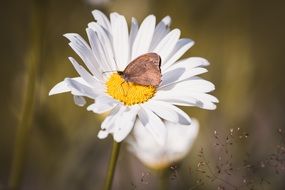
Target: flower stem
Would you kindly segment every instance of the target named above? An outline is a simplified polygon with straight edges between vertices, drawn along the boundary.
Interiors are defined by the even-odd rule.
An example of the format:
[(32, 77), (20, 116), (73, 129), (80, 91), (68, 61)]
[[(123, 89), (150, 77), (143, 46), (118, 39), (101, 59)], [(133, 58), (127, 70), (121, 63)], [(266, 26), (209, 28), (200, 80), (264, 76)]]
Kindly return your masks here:
[(167, 190), (168, 188), (168, 173), (167, 169), (162, 169), (158, 171), (159, 179), (159, 190)]
[(120, 149), (121, 143), (116, 143), (118, 142), (113, 141), (112, 149), (111, 158), (109, 162), (108, 170), (107, 175), (106, 177), (104, 186), (104, 190), (110, 190), (112, 186), (113, 177), (115, 172), (115, 169), (119, 153)]

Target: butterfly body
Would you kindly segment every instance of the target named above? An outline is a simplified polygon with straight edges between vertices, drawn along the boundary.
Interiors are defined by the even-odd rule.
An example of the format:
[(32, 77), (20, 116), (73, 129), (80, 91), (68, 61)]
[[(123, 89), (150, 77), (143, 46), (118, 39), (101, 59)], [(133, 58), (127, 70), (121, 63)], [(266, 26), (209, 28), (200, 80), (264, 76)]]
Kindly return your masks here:
[(135, 59), (126, 67), (124, 71), (119, 71), (118, 74), (120, 74), (125, 80), (126, 81), (145, 86), (151, 85), (156, 87), (160, 84), (161, 80), (161, 70), (160, 68), (161, 64), (161, 60), (159, 55), (155, 53), (147, 53), (140, 56)]

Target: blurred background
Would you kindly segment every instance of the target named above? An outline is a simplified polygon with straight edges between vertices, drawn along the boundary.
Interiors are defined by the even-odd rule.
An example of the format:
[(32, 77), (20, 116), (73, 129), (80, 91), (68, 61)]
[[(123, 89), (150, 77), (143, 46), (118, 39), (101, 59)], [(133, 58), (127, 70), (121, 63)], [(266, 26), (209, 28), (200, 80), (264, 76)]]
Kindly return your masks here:
[[(155, 14), (158, 20), (169, 14), (172, 18), (172, 28), (180, 28), (184, 37), (193, 39), (196, 43), (185, 56), (202, 56), (210, 61), (209, 72), (202, 76), (216, 84), (216, 89), (213, 93), (220, 101), (217, 110), (209, 111), (196, 108), (185, 109), (189, 115), (198, 119), (201, 125), (199, 136), (187, 158), (181, 163), (169, 168), (169, 189), (285, 189), (284, 179), (285, 173), (285, 124), (285, 96), (284, 79), (285, 22), (284, 1), (215, 0), (72, 0), (20, 1), (2, 1), (0, 10), (1, 30), (0, 82), (2, 91), (0, 101), (1, 108), (0, 147), (0, 190), (8, 189), (17, 133), (20, 140), (20, 145), (24, 150), (23, 158), (15, 162), (23, 166), (23, 173), (20, 180), (20, 190), (82, 190), (101, 189), (105, 175), (110, 154), (112, 139), (102, 140), (97, 139), (97, 133), (103, 118), (75, 105), (71, 94), (65, 94), (49, 97), (48, 92), (58, 82), (69, 76), (77, 76), (67, 57), (76, 56), (69, 46), (67, 41), (62, 35), (69, 32), (77, 32), (86, 39), (85, 29), (88, 23), (93, 20), (91, 10), (99, 9), (107, 14), (114, 11), (126, 16), (128, 23), (133, 15), (140, 21), (149, 14)], [(158, 189), (157, 174), (142, 165), (123, 145), (116, 170), (113, 189)], [(26, 126), (25, 130), (16, 130), (22, 126)], [(22, 121), (23, 115), (30, 119)], [(34, 84), (28, 84), (29, 79)]]

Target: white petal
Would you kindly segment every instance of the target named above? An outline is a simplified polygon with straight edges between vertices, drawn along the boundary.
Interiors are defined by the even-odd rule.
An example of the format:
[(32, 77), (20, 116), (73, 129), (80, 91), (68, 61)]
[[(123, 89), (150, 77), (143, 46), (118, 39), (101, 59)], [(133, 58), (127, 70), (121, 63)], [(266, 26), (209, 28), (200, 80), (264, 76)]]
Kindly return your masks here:
[(170, 16), (167, 16), (163, 18), (156, 27), (154, 33), (150, 48), (150, 51), (154, 51), (153, 50), (162, 39), (167, 35), (170, 30), (169, 25), (170, 27), (171, 21), (171, 20)]
[(108, 19), (105, 15), (105, 14), (98, 10), (93, 10), (95, 11), (92, 11), (93, 16), (97, 22), (99, 24), (107, 30), (110, 31), (111, 29), (110, 23)]
[(118, 104), (118, 105), (114, 107), (110, 113), (105, 119), (102, 123), (101, 125), (101, 129), (98, 134), (98, 138), (103, 139), (107, 137), (109, 133), (109, 132), (113, 127), (117, 117), (119, 116), (119, 114), (125, 110), (125, 107)]
[[(110, 32), (110, 31), (105, 30), (98, 24), (94, 22), (92, 22), (88, 24), (88, 28), (89, 27), (98, 34), (97, 35), (97, 36), (99, 40), (100, 44), (100, 46), (103, 50), (104, 54), (100, 56), (103, 56), (104, 56), (107, 62), (107, 64), (109, 64), (112, 69), (113, 70), (114, 70), (118, 69), (114, 59), (114, 55), (112, 45), (112, 38)], [(91, 42), (91, 46), (92, 48), (92, 43)], [(93, 44), (94, 47), (96, 45), (94, 44)], [(94, 54), (97, 56), (99, 56), (99, 55)]]
[(199, 57), (191, 57), (189, 58), (183, 59), (179, 61), (178, 61), (174, 64), (167, 68), (165, 71), (168, 71), (173, 70), (179, 68), (186, 68), (190, 70), (190, 69), (198, 67), (202, 66), (200, 67), (208, 66), (209, 64), (209, 63), (206, 59)]
[(196, 67), (203, 66), (207, 66), (210, 64), (209, 63), (206, 59), (198, 57), (192, 57), (190, 58), (184, 59), (180, 61), (177, 62), (164, 71), (162, 78), (162, 82), (160, 85), (160, 89), (163, 89), (164, 87), (184, 80), (190, 78), (195, 75), (201, 74), (208, 71), (202, 68), (198, 68)]
[(208, 71), (206, 70), (208, 69), (198, 67), (198, 68), (189, 69), (186, 67), (183, 67), (168, 71), (162, 75), (162, 81), (160, 85), (159, 89), (163, 89), (166, 86), (176, 82), (182, 81), (188, 79), (189, 79), (194, 76), (202, 74)]
[(130, 33), (129, 42), (130, 50), (132, 50), (133, 44), (137, 34), (139, 26), (137, 21), (136, 18), (133, 17), (132, 19)]
[(63, 35), (70, 40), (69, 46), (78, 54), (85, 64), (90, 71), (93, 75), (95, 77), (99, 80), (102, 80), (102, 73), (100, 70), (100, 66), (96, 60), (91, 50), (91, 49), (84, 39), (79, 35), (74, 33), (70, 33)]
[(128, 39), (129, 41), (128, 30), (128, 26), (124, 16), (122, 16), (117, 13), (111, 13), (110, 17), (111, 21), (112, 33), (113, 41), (113, 45), (116, 63), (121, 71), (125, 68), (129, 61), (129, 44)]
[(174, 29), (165, 36), (159, 43), (155, 48), (153, 52), (157, 53), (161, 57), (162, 63), (168, 58), (170, 53), (171, 53), (177, 42), (180, 36), (180, 30), (178, 29)]
[[(180, 99), (184, 101), (188, 101), (193, 102), (193, 99), (197, 99), (196, 106), (206, 109), (215, 109), (216, 107), (217, 106), (212, 103), (218, 103), (218, 99), (215, 97), (209, 94), (204, 93), (203, 90), (207, 91), (212, 89), (210, 88), (214, 88), (213, 84), (205, 82), (204, 83), (205, 87), (196, 87), (197, 83), (193, 82), (191, 85), (191, 80), (187, 81), (183, 81), (181, 84), (178, 83), (162, 89), (160, 90), (156, 93), (155, 98), (168, 100), (170, 99), (174, 100)], [(198, 78), (199, 81), (198, 84), (201, 85), (201, 80)], [(196, 90), (195, 91), (195, 87), (197, 89), (202, 89), (202, 91)], [(195, 78), (193, 78), (193, 81), (195, 81)]]
[(139, 56), (148, 52), (149, 51), (150, 43), (151, 43), (155, 27), (155, 16), (151, 15), (149, 15), (149, 16), (145, 18), (140, 27), (137, 34), (133, 44), (131, 60), (132, 60)]
[(86, 101), (84, 97), (80, 96), (73, 96), (75, 104), (81, 107), (85, 105), (86, 103)]
[(92, 99), (94, 99), (101, 94), (103, 93), (99, 91), (97, 92), (96, 92), (90, 87), (83, 84), (77, 81), (72, 79), (73, 78), (66, 78), (65, 80), (66, 84), (70, 89), (71, 93), (74, 95), (80, 96), (84, 96), (88, 97)]
[(98, 133), (97, 137), (100, 139), (105, 139), (108, 135), (109, 133), (104, 130), (100, 130)]
[(187, 96), (186, 98), (185, 95), (180, 95), (180, 92), (174, 91), (158, 91), (153, 98), (153, 100), (165, 101), (172, 104), (176, 105), (185, 106), (196, 106), (202, 104), (198, 100), (192, 97)]
[(101, 126), (101, 130), (98, 135), (99, 138), (104, 137), (102, 138), (106, 138), (108, 134), (113, 134), (114, 139), (116, 142), (120, 142), (125, 139), (132, 129), (134, 125), (139, 108), (138, 106), (129, 107), (125, 107), (123, 106), (119, 108), (119, 105), (112, 110), (110, 114), (103, 122)]
[[(95, 32), (95, 31), (90, 28), (87, 28), (86, 30), (93, 54), (95, 55), (94, 58), (94, 59), (100, 66), (100, 72), (102, 73), (105, 71), (110, 71), (112, 68), (110, 63), (109, 65), (108, 54), (111, 52), (106, 52), (107, 42), (103, 45), (100, 43), (102, 43), (102, 39), (99, 39)], [(104, 41), (103, 42), (104, 44)], [(112, 56), (112, 53), (111, 54)]]
[(184, 89), (185, 90), (179, 91), (171, 91), (173, 90), (167, 91), (158, 91), (153, 99), (155, 100), (159, 100), (166, 101), (169, 103), (176, 105), (185, 106), (196, 106), (205, 109), (211, 110), (216, 109), (216, 105), (213, 103), (218, 103), (218, 100), (213, 96), (208, 94), (192, 92)]
[(151, 111), (146, 108), (142, 108), (139, 112), (138, 114), (139, 118), (143, 125), (153, 136), (160, 145), (163, 145), (165, 142), (167, 134), (167, 132), (164, 124), (158, 116), (157, 116)]
[(194, 41), (193, 41), (189, 39), (180, 39), (176, 44), (171, 54), (166, 62), (161, 66), (162, 72), (165, 70), (179, 59), (186, 51), (194, 45)]
[(102, 90), (102, 92), (104, 88), (103, 88), (102, 84), (97, 81), (89, 72), (85, 70), (85, 68), (78, 64), (78, 63), (74, 58), (70, 57), (69, 58), (69, 59), (78, 73), (89, 85), (98, 90)]
[(192, 92), (188, 94), (192, 97), (195, 98), (201, 102), (202, 102), (202, 106), (203, 108), (212, 110), (216, 109), (216, 105), (213, 103), (218, 103), (219, 101), (215, 96), (208, 94), (196, 92)]
[(185, 91), (185, 89), (186, 89), (192, 92), (202, 92), (207, 93), (212, 91), (215, 89), (215, 85), (214, 84), (199, 77), (193, 77), (190, 79), (179, 82), (176, 82), (168, 84), (166, 86), (158, 88), (163, 91), (165, 91), (170, 90), (178, 92)]
[(116, 142), (120, 142), (126, 138), (129, 134), (133, 128), (134, 124), (136, 120), (136, 117), (140, 108), (138, 107), (140, 106), (136, 106), (131, 108), (130, 107), (125, 110), (125, 111), (121, 113), (120, 117), (117, 118), (116, 125), (114, 128), (113, 135), (114, 139)]
[(191, 120), (190, 118), (185, 112), (178, 108), (177, 107), (165, 102), (153, 100), (151, 100), (146, 103), (142, 106), (145, 106), (156, 114), (160, 117), (166, 120), (184, 125), (189, 125), (191, 124)]
[[(71, 91), (70, 86), (69, 88), (65, 80), (64, 80), (62, 81), (57, 84), (50, 90), (49, 95), (53, 95), (61, 93), (69, 92)], [(79, 81), (77, 82), (81, 83), (85, 85), (88, 85), (81, 77), (77, 77), (75, 78), (71, 78), (74, 80)]]
[(92, 104), (87, 107), (88, 112), (89, 111), (93, 111), (95, 113), (101, 114), (111, 110), (112, 109), (119, 103), (113, 100), (115, 99), (112, 99), (112, 98), (105, 95), (101, 96), (100, 96), (95, 99), (95, 103)]
[(61, 93), (70, 92), (70, 89), (67, 85), (65, 81), (62, 81), (58, 83), (49, 91), (49, 96)]

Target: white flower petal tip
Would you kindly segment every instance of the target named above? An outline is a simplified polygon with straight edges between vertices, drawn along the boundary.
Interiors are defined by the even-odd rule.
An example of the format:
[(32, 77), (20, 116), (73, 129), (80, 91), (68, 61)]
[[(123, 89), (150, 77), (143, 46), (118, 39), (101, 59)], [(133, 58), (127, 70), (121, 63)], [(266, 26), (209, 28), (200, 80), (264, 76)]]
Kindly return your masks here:
[(179, 63), (183, 63), (183, 62), (187, 65), (191, 65), (192, 67), (193, 68), (203, 66), (201, 67), (207, 66), (211, 65), (210, 64), (208, 60), (204, 58), (198, 57), (192, 57), (176, 62)]
[(70, 90), (66, 83), (64, 82), (66, 81), (63, 81), (59, 83), (54, 86), (49, 92), (49, 96), (61, 93), (67, 92), (71, 91)]
[(110, 30), (110, 23), (108, 19), (105, 15), (104, 13), (103, 13), (99, 10), (96, 10), (92, 11), (92, 14), (94, 18), (97, 22), (99, 24), (107, 30)]
[(102, 114), (107, 112), (111, 110), (115, 105), (111, 106), (112, 105), (99, 105), (95, 103), (93, 104), (92, 104), (87, 107), (87, 111), (91, 111), (98, 114)]
[(167, 15), (168, 16), (165, 16), (162, 20), (162, 21), (165, 25), (166, 26), (170, 26), (171, 22), (171, 17)]
[(80, 96), (73, 96), (75, 104), (81, 107), (83, 107), (86, 103), (86, 102), (85, 98), (84, 98)]
[(201, 62), (201, 66), (209, 66), (210, 65), (209, 61), (203, 58), (199, 57), (192, 57), (192, 59), (196, 59), (197, 61)]
[(109, 133), (103, 130), (100, 130), (97, 136), (99, 139), (103, 139), (107, 138), (107, 137)]
[(67, 33), (62, 35), (69, 40), (71, 42), (75, 40), (76, 38), (75, 37), (80, 35), (76, 33), (75, 33)]
[[(86, 103), (86, 97), (94, 101), (88, 106), (86, 110), (99, 114), (111, 111), (102, 123), (98, 138), (102, 139), (111, 134), (116, 142), (121, 142), (130, 134), (134, 127), (135, 123), (140, 123), (148, 134), (146, 135), (154, 139), (158, 146), (163, 146), (167, 144), (169, 133), (170, 123), (181, 126), (193, 126), (192, 121), (188, 115), (176, 106), (193, 106), (210, 110), (216, 109), (217, 98), (207, 93), (214, 90), (215, 86), (210, 82), (203, 79), (197, 76), (207, 72), (206, 66), (210, 65), (206, 59), (198, 57), (193, 57), (180, 60), (184, 53), (190, 49), (194, 44), (193, 40), (186, 38), (180, 38), (181, 33), (180, 29), (170, 29), (171, 17), (167, 16), (156, 24), (156, 18), (153, 14), (146, 17), (141, 24), (133, 17), (129, 28), (125, 17), (115, 12), (111, 13), (109, 17), (99, 10), (92, 11), (95, 21), (90, 22), (86, 28), (87, 40), (76, 33), (67, 33), (63, 35), (69, 40), (69, 45), (75, 52), (81, 60), (79, 61), (71, 57), (68, 58), (79, 76), (75, 78), (66, 78), (61, 82), (57, 84), (50, 90), (49, 95), (70, 92), (74, 97), (75, 104), (83, 107)], [(156, 53), (160, 56), (161, 62), (160, 68), (161, 82), (158, 86), (145, 86), (129, 82), (116, 71), (124, 71), (131, 62), (138, 57), (151, 52)], [(147, 81), (144, 77), (148, 75), (144, 73), (135, 76)], [(133, 69), (135, 74), (141, 73), (137, 70)]]

